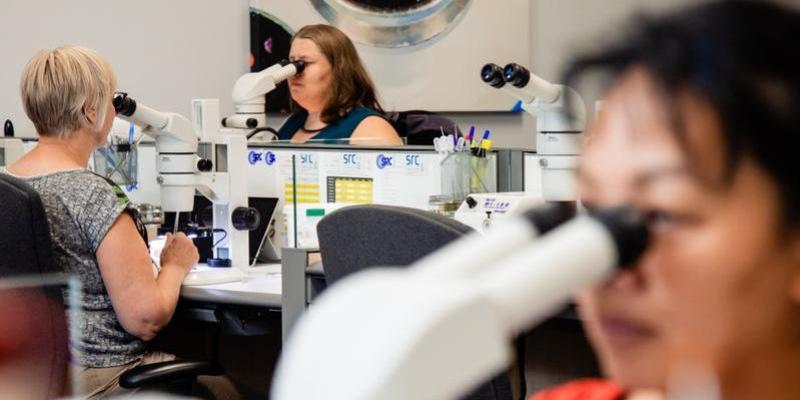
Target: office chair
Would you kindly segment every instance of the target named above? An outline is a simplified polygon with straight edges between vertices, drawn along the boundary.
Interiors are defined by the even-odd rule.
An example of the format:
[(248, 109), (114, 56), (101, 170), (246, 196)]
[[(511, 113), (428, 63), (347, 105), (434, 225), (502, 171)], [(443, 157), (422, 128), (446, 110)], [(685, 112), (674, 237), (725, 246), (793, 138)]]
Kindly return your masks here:
[[(25, 389), (35, 391), (32, 395), (42, 399), (60, 397), (67, 394), (68, 332), (63, 300), (60, 290), (44, 290), (36, 293), (32, 290), (3, 290), (3, 307), (17, 303), (23, 310), (5, 310), (12, 312), (2, 314), (0, 325), (26, 324), (37, 327), (17, 344), (23, 348), (15, 350), (12, 360), (2, 360), (6, 364), (25, 359), (36, 363), (41, 381), (36, 386)], [(45, 213), (38, 195), (32, 188), (20, 181), (0, 173), (0, 247), (0, 278), (11, 278), (52, 273), (57, 273), (51, 254), (49, 230)]]
[[(472, 231), (469, 227), (455, 220), (429, 212), (410, 208), (380, 205), (358, 205), (343, 208), (333, 212), (318, 222), (317, 231), (326, 282), (329, 286), (349, 274), (374, 266), (385, 266), (406, 267), (463, 235)], [(471, 400), (512, 400), (511, 386), (506, 373), (502, 373), (478, 388), (464, 399)]]
[[(61, 272), (55, 264), (52, 254), (49, 226), (41, 200), (37, 192), (25, 182), (0, 172), (0, 247), (0, 278), (23, 276), (35, 276), (43, 274)], [(139, 366), (123, 374), (120, 378), (120, 386), (127, 388), (157, 388), (172, 392), (185, 392), (198, 375), (219, 375), (223, 372), (218, 365), (209, 362), (176, 360), (167, 362)], [(68, 364), (68, 331), (64, 313), (65, 307), (61, 294), (48, 296), (54, 306), (50, 308), (49, 318), (36, 318), (42, 329), (35, 334), (42, 336), (36, 340), (52, 348), (50, 385), (42, 385), (48, 391), (40, 398), (53, 398), (65, 395)], [(41, 312), (39, 307), (35, 312)]]

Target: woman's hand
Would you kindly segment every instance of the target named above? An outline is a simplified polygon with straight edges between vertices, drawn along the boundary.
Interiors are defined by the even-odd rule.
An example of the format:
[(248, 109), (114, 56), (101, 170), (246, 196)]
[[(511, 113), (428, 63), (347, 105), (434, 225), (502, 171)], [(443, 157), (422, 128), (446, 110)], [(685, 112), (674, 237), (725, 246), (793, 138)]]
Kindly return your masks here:
[(175, 235), (167, 233), (165, 244), (160, 256), (161, 268), (181, 268), (184, 272), (184, 276), (188, 273), (191, 268), (199, 261), (199, 253), (196, 247), (191, 240), (183, 232), (179, 232)]

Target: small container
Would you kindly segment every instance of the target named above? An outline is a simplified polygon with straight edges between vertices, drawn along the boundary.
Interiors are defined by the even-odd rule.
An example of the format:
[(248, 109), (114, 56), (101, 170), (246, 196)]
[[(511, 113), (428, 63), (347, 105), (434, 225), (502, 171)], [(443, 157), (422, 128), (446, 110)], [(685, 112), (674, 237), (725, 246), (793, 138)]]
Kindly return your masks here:
[(441, 194), (449, 197), (450, 201), (458, 203), (462, 202), (470, 192), (470, 155), (466, 152), (449, 153), (441, 162)]
[(128, 143), (114, 143), (98, 149), (93, 153), (94, 172), (108, 178), (121, 187), (136, 185), (138, 180), (138, 167), (137, 162), (138, 154), (138, 150), (136, 146)]
[(428, 206), (428, 210), (444, 216), (452, 218), (460, 205), (461, 201), (454, 200), (451, 196), (447, 195), (433, 195), (429, 197)]
[(474, 156), (469, 158), (469, 193), (485, 193), (490, 192), (487, 185), (488, 179), (489, 163), (489, 159), (485, 157), (478, 157)]

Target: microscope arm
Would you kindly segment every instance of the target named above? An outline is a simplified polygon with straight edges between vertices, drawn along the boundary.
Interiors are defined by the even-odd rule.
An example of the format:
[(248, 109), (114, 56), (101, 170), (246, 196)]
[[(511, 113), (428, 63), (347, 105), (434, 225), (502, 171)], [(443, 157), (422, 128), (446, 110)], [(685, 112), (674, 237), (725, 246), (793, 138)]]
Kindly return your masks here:
[(235, 128), (256, 128), (265, 124), (265, 95), (275, 89), (277, 85), (294, 75), (302, 72), (304, 65), (301, 61), (290, 62), (286, 61), (271, 66), (259, 72), (242, 75), (235, 83), (232, 92), (232, 96), (236, 115), (224, 118), (222, 122), (223, 126)]

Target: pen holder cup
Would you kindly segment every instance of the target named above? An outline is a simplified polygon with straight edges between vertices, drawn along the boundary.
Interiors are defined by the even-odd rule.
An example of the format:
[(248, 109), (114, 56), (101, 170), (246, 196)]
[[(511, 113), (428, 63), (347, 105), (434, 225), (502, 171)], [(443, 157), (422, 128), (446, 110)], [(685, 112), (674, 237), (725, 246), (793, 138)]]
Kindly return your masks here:
[(486, 193), (490, 191), (486, 182), (489, 182), (488, 175), (489, 169), (489, 159), (485, 157), (470, 156), (469, 159), (469, 193)]
[(98, 149), (93, 153), (93, 171), (111, 180), (116, 184), (123, 187), (134, 185), (138, 182), (138, 167), (137, 163), (138, 153), (137, 145), (125, 144), (114, 144), (105, 146)]
[(455, 153), (449, 153), (441, 162), (441, 192), (442, 196), (446, 196), (454, 202), (462, 202), (470, 192), (470, 177), (471, 173), (470, 158), (470, 154), (465, 152), (457, 152)]

